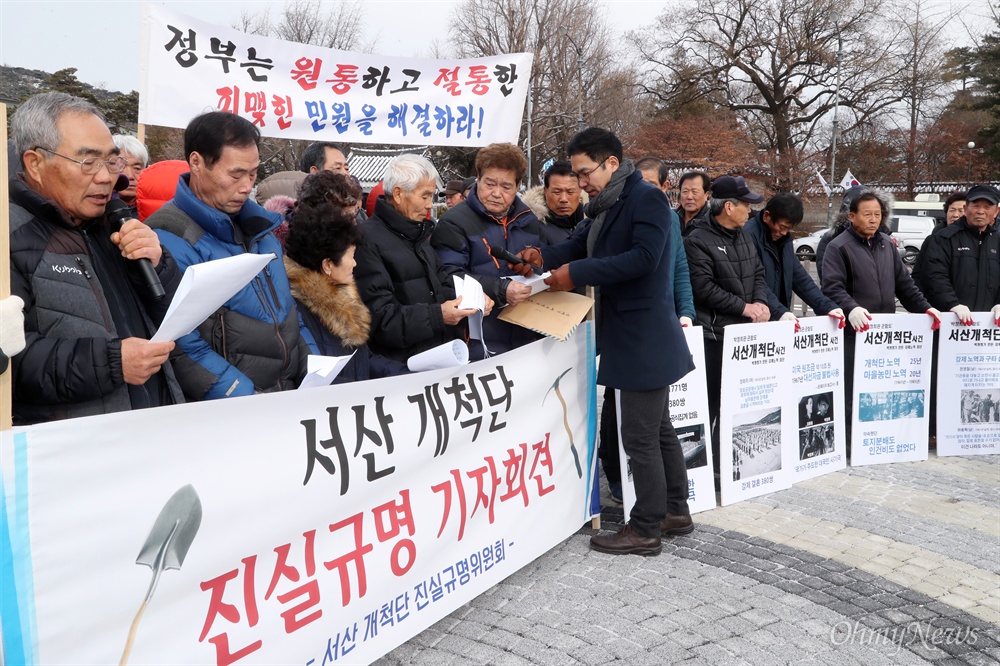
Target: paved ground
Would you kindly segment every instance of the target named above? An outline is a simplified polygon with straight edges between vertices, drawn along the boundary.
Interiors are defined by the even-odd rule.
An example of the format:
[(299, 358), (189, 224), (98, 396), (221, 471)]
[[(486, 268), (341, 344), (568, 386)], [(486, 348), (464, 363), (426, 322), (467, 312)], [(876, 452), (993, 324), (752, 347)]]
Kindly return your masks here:
[[(930, 461), (852, 468), (796, 485), (791, 489), (697, 515), (693, 534), (666, 540), (660, 557), (612, 556), (589, 550), (590, 524), (542, 557), (380, 660), (378, 664), (621, 664), (625, 665), (708, 664), (1000, 664), (1000, 456), (938, 458), (932, 454)], [(604, 500), (603, 529), (616, 529), (623, 520), (622, 509)]]

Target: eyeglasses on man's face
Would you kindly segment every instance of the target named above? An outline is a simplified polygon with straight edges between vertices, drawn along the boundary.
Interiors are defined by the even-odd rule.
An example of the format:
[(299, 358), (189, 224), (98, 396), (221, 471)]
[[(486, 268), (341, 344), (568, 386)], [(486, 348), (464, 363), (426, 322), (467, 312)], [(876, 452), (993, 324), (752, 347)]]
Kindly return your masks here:
[(129, 161), (125, 157), (119, 156), (107, 161), (92, 157), (82, 160), (78, 160), (58, 153), (45, 147), (37, 146), (32, 150), (41, 150), (70, 161), (80, 165), (83, 173), (87, 175), (93, 175), (99, 172), (102, 167), (106, 167), (112, 175), (122, 173)]
[(589, 179), (592, 175), (595, 172), (599, 169), (604, 165), (608, 158), (603, 159), (598, 165), (591, 169), (585, 171), (581, 170), (576, 171), (577, 180), (589, 182)]

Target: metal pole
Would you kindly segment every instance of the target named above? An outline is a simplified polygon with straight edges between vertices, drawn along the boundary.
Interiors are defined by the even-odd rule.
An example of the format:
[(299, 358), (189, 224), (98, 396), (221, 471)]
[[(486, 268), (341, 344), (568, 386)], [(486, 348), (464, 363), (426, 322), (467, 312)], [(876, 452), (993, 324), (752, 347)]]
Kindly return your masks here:
[(584, 123), (582, 106), (583, 88), (582, 69), (583, 65), (582, 52), (577, 46), (577, 58), (578, 80), (577, 107), (578, 105), (578, 131), (584, 131)]
[(834, 107), (833, 132), (831, 148), (830, 180), (829, 182), (830, 192), (828, 196), (828, 208), (827, 227), (831, 228), (833, 217), (833, 189), (837, 181), (835, 177), (835, 172), (837, 141), (839, 129), (838, 124), (839, 98), (839, 87), (841, 74), (842, 52), (842, 38), (838, 27), (837, 39), (838, 43), (837, 58), (837, 69), (835, 79), (835, 92)]
[(577, 67), (578, 81), (577, 102), (578, 112), (577, 117), (578, 131), (585, 130), (582, 106), (583, 92), (583, 51), (575, 42), (570, 34), (568, 26), (562, 25), (560, 29), (566, 37), (577, 53)]
[(526, 189), (530, 189), (533, 185), (532, 178), (532, 110), (533, 106), (532, 95), (532, 88), (529, 80), (529, 86), (527, 100), (527, 164), (527, 178)]

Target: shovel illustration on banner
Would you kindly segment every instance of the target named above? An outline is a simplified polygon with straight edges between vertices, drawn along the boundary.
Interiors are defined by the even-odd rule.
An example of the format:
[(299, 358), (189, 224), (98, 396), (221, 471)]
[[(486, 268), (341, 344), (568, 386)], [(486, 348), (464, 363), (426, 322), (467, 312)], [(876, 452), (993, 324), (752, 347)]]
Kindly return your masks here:
[(568, 422), (568, 409), (559, 387), (560, 382), (564, 376), (572, 370), (572, 367), (560, 374), (543, 398), (542, 405), (544, 405), (545, 400), (550, 392), (554, 392), (562, 406), (564, 421), (564, 426), (567, 432), (569, 438), (571, 450), (574, 460), (579, 478), (582, 478), (583, 474), (577, 449), (573, 440), (573, 434)]
[(202, 517), (202, 509), (199, 496), (191, 484), (182, 487), (168, 500), (154, 522), (149, 534), (138, 555), (136, 563), (152, 568), (152, 579), (145, 597), (131, 625), (125, 647), (120, 662), (120, 666), (126, 666), (133, 645), (139, 622), (156, 589), (161, 573), (165, 570), (172, 569), (179, 570), (198, 531)]

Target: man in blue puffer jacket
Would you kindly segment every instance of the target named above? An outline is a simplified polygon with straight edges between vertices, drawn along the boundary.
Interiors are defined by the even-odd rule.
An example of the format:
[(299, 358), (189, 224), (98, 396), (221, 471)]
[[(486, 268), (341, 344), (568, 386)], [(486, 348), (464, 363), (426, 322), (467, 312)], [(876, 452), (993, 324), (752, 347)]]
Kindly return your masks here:
[[(471, 276), (481, 283), (484, 293), (500, 306), (516, 304), (530, 296), (530, 288), (511, 279), (514, 274), (505, 261), (494, 258), (490, 252), (491, 246), (498, 246), (514, 254), (530, 246), (538, 247), (542, 244), (540, 223), (533, 212), (517, 195), (518, 186), (527, 170), (527, 162), (520, 148), (507, 142), (487, 146), (479, 151), (476, 158), (477, 180), (466, 200), (448, 210), (433, 230), (430, 241), (447, 271)], [(539, 335), (527, 329), (499, 320), (500, 307), (484, 320), (484, 341), (490, 353), (502, 353), (539, 339)]]
[(188, 400), (213, 399), (296, 388), (303, 377), (308, 350), (300, 335), (300, 326), (283, 263), (281, 247), (271, 232), (283, 221), (280, 215), (266, 210), (249, 198), (257, 176), (259, 131), (252, 123), (232, 113), (210, 112), (194, 118), (185, 131), (185, 151), (191, 172), (180, 177), (174, 198), (147, 220), (183, 270), (192, 265), (245, 253), (274, 254), (275, 258), (247, 285), (190, 334), (180, 338), (172, 360), (179, 381)]

